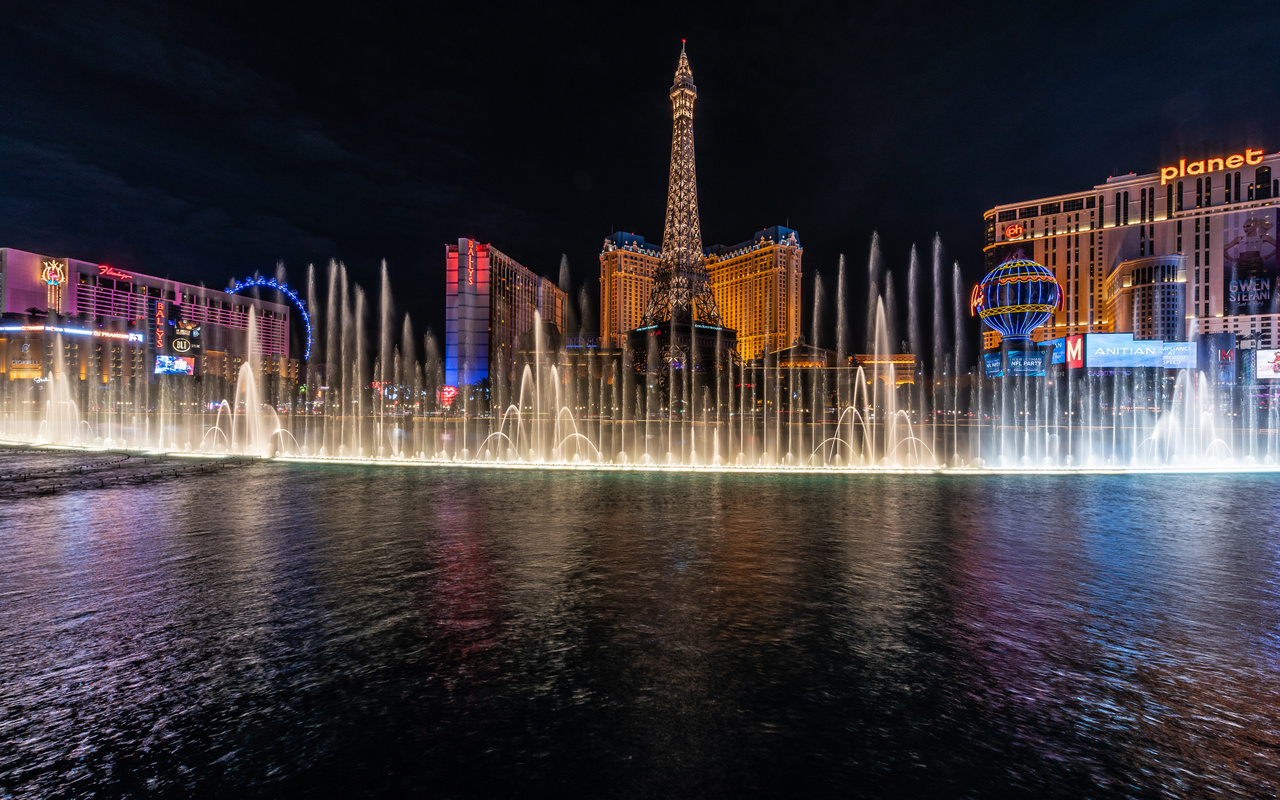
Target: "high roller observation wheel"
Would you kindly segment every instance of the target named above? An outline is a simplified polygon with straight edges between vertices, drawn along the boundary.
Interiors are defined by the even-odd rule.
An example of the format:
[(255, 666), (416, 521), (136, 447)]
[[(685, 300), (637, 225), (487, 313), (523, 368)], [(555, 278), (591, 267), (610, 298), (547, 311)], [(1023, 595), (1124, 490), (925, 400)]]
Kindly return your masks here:
[(231, 288), (226, 291), (230, 294), (237, 294), (246, 289), (257, 287), (268, 288), (281, 292), (298, 310), (305, 326), (306, 334), (304, 361), (309, 361), (313, 339), (313, 326), (305, 302), (286, 284), (271, 278), (255, 276), (242, 281), (238, 280), (233, 280)]

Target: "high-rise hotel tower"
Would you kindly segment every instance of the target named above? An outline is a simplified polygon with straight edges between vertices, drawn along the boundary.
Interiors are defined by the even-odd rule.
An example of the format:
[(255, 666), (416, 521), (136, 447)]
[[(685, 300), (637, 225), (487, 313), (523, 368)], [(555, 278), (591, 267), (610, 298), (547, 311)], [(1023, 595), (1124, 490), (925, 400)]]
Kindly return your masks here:
[[(1033, 337), (1039, 340), (1090, 332), (1132, 332), (1138, 338), (1185, 340), (1192, 332), (1255, 334), (1260, 347), (1280, 347), (1280, 305), (1277, 301), (1277, 207), (1280, 203), (1280, 154), (1248, 146), (1236, 152), (1206, 155), (1192, 153), (1149, 174), (1115, 176), (1087, 190), (997, 206), (984, 213), (988, 270), (1017, 250), (1052, 270), (1064, 292), (1063, 306)], [(984, 347), (994, 347), (1000, 337), (992, 331), (984, 331)]]

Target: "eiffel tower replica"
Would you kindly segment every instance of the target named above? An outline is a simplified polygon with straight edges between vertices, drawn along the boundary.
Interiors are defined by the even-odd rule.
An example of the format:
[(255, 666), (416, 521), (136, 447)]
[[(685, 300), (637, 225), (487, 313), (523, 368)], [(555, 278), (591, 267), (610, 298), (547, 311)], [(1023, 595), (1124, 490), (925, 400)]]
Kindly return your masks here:
[(693, 133), (693, 110), (697, 93), (683, 44), (670, 96), (673, 107), (673, 128), (668, 199), (661, 257), (641, 327), (627, 333), (628, 358), (636, 372), (653, 374), (663, 386), (677, 373), (691, 376), (728, 366), (736, 357), (737, 332), (723, 326), (704, 263), (698, 208)]

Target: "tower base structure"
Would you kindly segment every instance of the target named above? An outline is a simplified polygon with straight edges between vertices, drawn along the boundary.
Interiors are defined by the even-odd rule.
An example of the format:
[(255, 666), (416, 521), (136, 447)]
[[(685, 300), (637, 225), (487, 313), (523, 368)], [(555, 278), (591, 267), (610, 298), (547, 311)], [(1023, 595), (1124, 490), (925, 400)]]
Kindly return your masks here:
[[(731, 329), (699, 323), (694, 324), (665, 321), (633, 329), (626, 334), (626, 365), (648, 392), (653, 393), (660, 404), (690, 404), (697, 398), (696, 405), (700, 407), (729, 401), (721, 397), (728, 372), (737, 362), (737, 332)], [(651, 401), (649, 408), (657, 410)]]

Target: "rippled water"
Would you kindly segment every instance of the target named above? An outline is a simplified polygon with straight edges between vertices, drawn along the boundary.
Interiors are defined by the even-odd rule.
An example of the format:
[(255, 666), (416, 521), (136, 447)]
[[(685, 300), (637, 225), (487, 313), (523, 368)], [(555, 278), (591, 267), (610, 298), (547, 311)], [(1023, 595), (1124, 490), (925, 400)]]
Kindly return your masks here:
[(1269, 793), (1280, 773), (1280, 479), (1274, 476), (795, 476), (590, 473), (374, 468), (263, 463), (179, 480), (0, 501), (0, 796), (730, 796), (748, 793), (802, 796), (1191, 796)]

